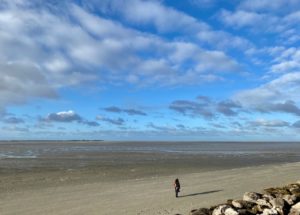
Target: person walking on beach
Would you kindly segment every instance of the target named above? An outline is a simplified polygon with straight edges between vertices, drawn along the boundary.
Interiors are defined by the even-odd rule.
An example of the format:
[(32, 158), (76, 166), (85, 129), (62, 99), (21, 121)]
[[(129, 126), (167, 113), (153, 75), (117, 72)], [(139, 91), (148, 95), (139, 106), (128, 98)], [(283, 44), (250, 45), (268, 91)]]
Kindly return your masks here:
[(179, 191), (180, 193), (180, 183), (178, 178), (176, 178), (174, 182), (175, 193), (176, 199), (178, 196)]

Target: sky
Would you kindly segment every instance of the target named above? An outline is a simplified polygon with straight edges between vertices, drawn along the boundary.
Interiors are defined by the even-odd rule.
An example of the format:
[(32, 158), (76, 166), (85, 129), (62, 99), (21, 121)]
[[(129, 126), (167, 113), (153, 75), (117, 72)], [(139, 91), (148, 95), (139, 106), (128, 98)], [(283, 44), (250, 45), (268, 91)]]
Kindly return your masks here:
[(0, 0), (0, 140), (11, 140), (33, 139), (58, 140), (92, 139), (103, 140), (130, 140), (251, 141), (300, 141), (300, 24), (300, 2), (296, 0), (143, 0)]

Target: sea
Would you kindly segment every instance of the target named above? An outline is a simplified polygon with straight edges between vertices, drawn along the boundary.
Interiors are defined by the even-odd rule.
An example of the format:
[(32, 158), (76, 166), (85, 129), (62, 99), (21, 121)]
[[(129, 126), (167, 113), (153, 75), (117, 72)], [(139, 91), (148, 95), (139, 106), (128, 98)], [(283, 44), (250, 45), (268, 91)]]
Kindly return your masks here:
[(124, 164), (133, 168), (144, 166), (160, 167), (173, 168), (176, 170), (185, 169), (193, 169), (194, 171), (198, 169), (218, 169), (242, 167), (279, 163), (300, 162), (300, 142), (170, 142), (124, 141), (0, 141), (0, 170), (6, 169), (20, 169), (27, 170), (37, 168), (70, 169), (94, 167), (107, 167), (124, 168)]

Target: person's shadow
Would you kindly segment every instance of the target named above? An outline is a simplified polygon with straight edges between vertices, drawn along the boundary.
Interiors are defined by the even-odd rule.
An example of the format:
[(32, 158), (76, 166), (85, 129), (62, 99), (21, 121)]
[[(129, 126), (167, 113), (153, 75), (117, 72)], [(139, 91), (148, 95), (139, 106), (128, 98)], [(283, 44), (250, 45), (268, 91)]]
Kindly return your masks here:
[(212, 190), (210, 191), (202, 192), (189, 194), (185, 195), (181, 195), (177, 197), (189, 197), (193, 196), (202, 195), (213, 193), (220, 192), (224, 190)]

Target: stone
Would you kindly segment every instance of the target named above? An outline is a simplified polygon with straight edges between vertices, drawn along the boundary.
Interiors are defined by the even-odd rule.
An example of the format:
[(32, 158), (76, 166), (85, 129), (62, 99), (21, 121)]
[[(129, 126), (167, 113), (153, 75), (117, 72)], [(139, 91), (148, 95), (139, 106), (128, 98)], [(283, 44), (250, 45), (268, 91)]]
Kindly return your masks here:
[(273, 198), (275, 199), (271, 199), (270, 202), (271, 206), (274, 208), (285, 208), (286, 206), (286, 205), (285, 201), (281, 198)]
[(234, 200), (233, 199), (232, 204), (235, 208), (239, 208), (240, 209), (244, 208), (243, 204), (243, 200)]
[(288, 215), (300, 215), (300, 202), (292, 206)]
[(212, 215), (224, 215), (225, 214), (225, 210), (231, 207), (227, 205), (220, 205), (218, 206), (213, 210)]
[(296, 204), (292, 206), (292, 209), (295, 209), (300, 211), (300, 202), (296, 203)]
[(226, 202), (226, 204), (231, 205), (232, 205), (232, 201), (234, 201), (232, 199), (228, 199)]
[(290, 190), (292, 189), (295, 189), (300, 188), (300, 184), (294, 183), (290, 184), (287, 185), (283, 187)]
[(294, 209), (290, 210), (291, 211), (287, 214), (290, 215), (300, 215), (300, 212), (296, 210), (292, 210)]
[(225, 209), (225, 210), (224, 214), (227, 215), (239, 215), (237, 211), (230, 207), (230, 208)]
[(246, 192), (243, 197), (244, 202), (245, 201), (247, 201), (251, 202), (256, 203), (256, 201), (262, 197), (262, 194), (254, 192)]
[(259, 199), (256, 201), (257, 205), (262, 206), (266, 206), (263, 208), (267, 207), (268, 208), (272, 208), (272, 206), (270, 202), (269, 202), (265, 199)]
[(277, 210), (273, 209), (264, 209), (262, 215), (278, 215), (278, 214)]
[(266, 188), (268, 189), (264, 189), (264, 192), (267, 194), (271, 195), (275, 197), (282, 197), (284, 195), (291, 195), (291, 192), (286, 188)]
[(207, 208), (202, 208), (198, 209), (195, 209), (191, 211), (190, 210), (190, 215), (211, 215), (211, 211)]
[(250, 209), (246, 210), (250, 213), (253, 214), (257, 214), (262, 211), (259, 210), (259, 209), (258, 205), (256, 205)]
[(243, 196), (243, 200), (236, 200), (228, 199), (225, 203), (213, 206), (209, 208), (205, 208), (195, 209), (190, 211), (189, 215), (300, 215), (300, 181), (297, 181), (297, 183), (289, 184), (283, 187), (270, 188), (264, 189), (264, 194), (253, 192), (246, 192)]
[(271, 209), (271, 207), (264, 205), (257, 205), (257, 207), (258, 211), (262, 213), (265, 209)]
[(241, 215), (253, 215), (246, 209), (237, 209), (238, 214)]
[(290, 189), (290, 192), (293, 194), (300, 194), (300, 188), (293, 188), (295, 189)]
[(293, 198), (296, 198), (295, 202), (296, 202), (300, 201), (300, 194), (296, 193), (298, 194), (292, 194)]
[(263, 194), (262, 198), (269, 202), (273, 199), (277, 198), (272, 195), (268, 194), (267, 194)]
[(230, 207), (231, 208), (228, 208), (226, 209), (224, 214), (227, 215), (239, 215), (239, 213), (237, 211)]
[(283, 194), (282, 199), (287, 202), (287, 204), (291, 205), (290, 206), (294, 204), (296, 202), (297, 198), (295, 195), (284, 195)]
[(232, 204), (235, 208), (238, 208), (242, 209), (243, 208), (248, 209), (252, 208), (255, 204), (255, 203), (247, 201), (241, 200), (234, 200), (233, 199)]

